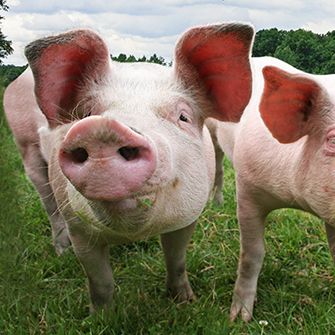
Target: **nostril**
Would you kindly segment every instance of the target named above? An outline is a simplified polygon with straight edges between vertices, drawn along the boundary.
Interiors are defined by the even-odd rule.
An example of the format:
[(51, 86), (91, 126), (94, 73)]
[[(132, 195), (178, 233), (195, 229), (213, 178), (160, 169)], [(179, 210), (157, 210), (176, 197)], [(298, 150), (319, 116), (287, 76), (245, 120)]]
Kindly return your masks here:
[(88, 158), (88, 153), (85, 148), (80, 147), (73, 150), (71, 150), (70, 155), (71, 159), (76, 163), (84, 163)]
[(118, 151), (121, 156), (128, 161), (134, 160), (135, 159), (139, 157), (140, 151), (138, 147), (130, 147), (124, 146), (126, 147), (121, 147)]

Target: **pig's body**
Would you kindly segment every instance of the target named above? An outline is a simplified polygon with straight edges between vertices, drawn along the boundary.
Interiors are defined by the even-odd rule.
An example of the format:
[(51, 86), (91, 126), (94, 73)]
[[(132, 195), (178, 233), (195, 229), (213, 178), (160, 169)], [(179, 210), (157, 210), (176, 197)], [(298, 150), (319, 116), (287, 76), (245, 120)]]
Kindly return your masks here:
[[(34, 93), (34, 79), (29, 67), (20, 77), (9, 85), (5, 91), (4, 96), (4, 108), (8, 122), (12, 130), (18, 148), (22, 156), (24, 163), (25, 171), (35, 186), (40, 195), (41, 199), (48, 214), (52, 228), (52, 232), (55, 249), (57, 254), (61, 254), (70, 244), (64, 220), (61, 215), (57, 206), (52, 189), (49, 183), (48, 172), (48, 160), (45, 156), (49, 153), (51, 148), (47, 146), (46, 140), (41, 143), (40, 138), (39, 129), (46, 129), (48, 126), (48, 122), (45, 116), (41, 111), (36, 101)], [(44, 145), (44, 153), (41, 153)]]
[[(241, 232), (241, 252), (239, 268), (231, 312), (232, 320), (241, 312), (243, 320), (251, 319), (256, 290), (257, 280), (264, 256), (264, 246), (263, 239), (265, 218), (272, 210), (280, 208), (295, 208), (304, 210), (318, 216), (326, 222), (326, 228), (331, 250), (334, 257), (334, 245), (335, 205), (333, 200), (335, 195), (335, 181), (334, 174), (335, 168), (334, 149), (329, 147), (329, 135), (335, 125), (335, 101), (334, 97), (335, 75), (314, 75), (306, 74), (279, 60), (268, 57), (252, 59), (253, 75), (253, 92), (251, 100), (238, 124), (219, 123), (217, 132), (220, 145), (233, 163), (236, 174), (238, 209), (238, 216)], [(268, 77), (268, 88), (271, 94), (264, 93), (264, 80), (262, 71), (265, 66), (283, 70), (290, 74), (299, 74), (299, 78), (280, 74), (280, 79)], [(298, 107), (302, 121), (284, 119), (268, 124), (269, 130), (263, 121), (264, 116), (271, 120), (287, 110), (292, 116)], [(303, 89), (299, 86), (304, 78), (309, 78), (314, 96), (309, 93), (302, 97)], [(270, 96), (278, 92), (278, 97), (273, 105), (266, 104)], [(279, 90), (285, 90), (290, 83), (297, 83), (297, 88), (291, 88), (282, 95)], [(310, 126), (303, 136), (299, 135), (300, 128)], [(287, 96), (285, 102), (285, 95), (295, 91), (302, 95)], [(270, 68), (270, 75), (277, 74), (277, 69)], [(302, 122), (293, 131), (291, 126), (295, 126), (295, 122)]]
[(208, 200), (213, 184), (215, 166), (214, 151), (208, 129), (204, 125), (205, 118), (212, 117), (224, 120), (238, 121), (250, 97), (251, 89), (251, 76), (249, 56), (254, 29), (246, 25), (229, 24), (194, 28), (183, 36), (176, 47), (176, 60), (174, 69), (153, 64), (123, 64), (111, 62), (107, 46), (99, 36), (89, 30), (77, 30), (33, 42), (25, 50), (33, 74), (28, 70), (7, 88), (4, 99), (5, 111), (23, 157), (25, 168), (40, 194), (51, 221), (56, 249), (59, 253), (69, 244), (67, 230), (75, 252), (88, 277), (92, 310), (111, 305), (113, 286), (112, 272), (109, 264), (108, 245), (129, 242), (160, 234), (167, 268), (167, 288), (171, 295), (180, 301), (193, 300), (193, 293), (188, 281), (185, 265), (186, 248), (191, 236), (195, 222)]

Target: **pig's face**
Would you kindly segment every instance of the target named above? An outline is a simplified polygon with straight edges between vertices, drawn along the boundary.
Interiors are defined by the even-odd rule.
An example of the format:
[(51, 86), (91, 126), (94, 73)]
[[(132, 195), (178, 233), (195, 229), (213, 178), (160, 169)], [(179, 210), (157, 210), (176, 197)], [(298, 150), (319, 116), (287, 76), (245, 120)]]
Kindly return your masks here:
[(296, 141), (297, 146), (302, 146), (301, 155), (299, 161), (294, 163), (298, 171), (296, 180), (297, 194), (300, 194), (306, 203), (307, 208), (328, 222), (334, 222), (335, 212), (335, 102), (331, 95), (335, 82), (334, 76), (324, 77), (315, 77), (302, 74), (291, 74), (274, 67), (265, 67), (263, 71), (265, 82), (265, 86), (260, 107), (262, 117), (266, 125), (277, 140), (282, 143), (292, 143)]
[(226, 25), (197, 28), (186, 33), (179, 42), (176, 49), (176, 62), (173, 69), (152, 64), (120, 64), (111, 62), (106, 45), (98, 36), (89, 31), (76, 31), (34, 43), (27, 47), (26, 53), (34, 74), (37, 100), (52, 129), (48, 140), (55, 143), (53, 162), (60, 167), (60, 173), (66, 177), (66, 191), (74, 212), (84, 212), (116, 233), (132, 239), (178, 229), (191, 223), (197, 218), (205, 205), (211, 189), (214, 171), (214, 153), (207, 129), (203, 127), (204, 119), (209, 116), (225, 120), (237, 121), (250, 97), (251, 75), (248, 61), (250, 44), (252, 39), (252, 29), (247, 26)]
[(96, 216), (113, 230), (128, 236), (155, 233), (157, 229), (172, 230), (182, 222), (186, 225), (194, 221), (200, 214), (209, 196), (213, 174), (213, 167), (210, 159), (213, 154), (208, 134), (203, 131), (203, 118), (199, 109), (190, 94), (178, 87), (170, 68), (151, 64), (122, 64), (112, 63), (113, 75), (103, 84), (89, 92), (99, 103), (98, 107), (83, 107), (91, 115), (81, 120), (73, 122), (60, 146), (59, 162), (63, 173), (68, 179), (68, 189), (72, 188), (73, 197), (77, 197), (77, 190), (84, 197), (90, 200), (90, 205)]

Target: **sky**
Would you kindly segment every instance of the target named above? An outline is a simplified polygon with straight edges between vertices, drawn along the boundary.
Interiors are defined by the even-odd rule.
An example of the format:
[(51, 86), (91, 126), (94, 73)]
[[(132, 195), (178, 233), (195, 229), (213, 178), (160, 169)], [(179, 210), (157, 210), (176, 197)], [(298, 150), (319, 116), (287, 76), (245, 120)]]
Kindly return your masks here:
[(4, 60), (5, 64), (23, 65), (27, 63), (23, 54), (24, 47), (30, 42), (41, 37), (59, 33), (76, 28), (89, 28), (95, 30), (105, 39), (111, 54), (116, 56), (120, 53), (131, 54), (137, 57), (150, 56), (155, 53), (169, 61), (173, 59), (174, 45), (183, 32), (192, 26), (235, 21), (252, 23), (257, 30), (275, 27), (286, 30), (302, 28), (318, 33), (324, 33), (335, 30), (335, 0), (306, 1), (302, 0), (186, 0), (129, 0), (125, 1), (113, 0), (82, 0), (6, 0), (10, 8), (8, 12), (0, 12), (5, 18), (1, 23), (1, 29), (6, 37), (13, 42), (14, 53)]

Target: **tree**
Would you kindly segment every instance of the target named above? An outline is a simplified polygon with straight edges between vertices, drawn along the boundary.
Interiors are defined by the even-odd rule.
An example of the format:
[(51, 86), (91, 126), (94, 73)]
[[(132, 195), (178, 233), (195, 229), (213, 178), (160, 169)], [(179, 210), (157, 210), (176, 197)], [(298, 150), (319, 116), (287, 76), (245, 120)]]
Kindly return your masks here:
[(138, 62), (147, 62), (147, 60), (146, 56), (142, 56), (142, 57), (138, 59)]
[(166, 65), (166, 63), (163, 57), (159, 56), (159, 57), (155, 54), (153, 54), (148, 61), (148, 62), (153, 63), (164, 65)]
[(281, 46), (277, 47), (275, 52), (273, 56), (286, 62), (295, 67), (298, 67), (297, 54), (297, 53), (291, 50), (290, 46), (286, 45), (279, 45)]
[(257, 31), (253, 51), (253, 56), (272, 56), (280, 59), (299, 69), (310, 73), (321, 74), (335, 73), (335, 58), (334, 54), (335, 50), (335, 31), (329, 32), (326, 34), (318, 34), (302, 29), (286, 31), (275, 28), (270, 29)]
[(133, 55), (129, 55), (126, 61), (131, 63), (136, 62), (137, 62), (137, 60), (135, 56)]
[(126, 62), (127, 58), (127, 55), (122, 53), (120, 53), (119, 56), (111, 56), (112, 60), (114, 60), (120, 62)]
[(330, 60), (324, 65), (323, 70), (322, 72), (328, 74), (334, 74), (335, 72), (335, 54), (333, 54)]
[[(2, 59), (6, 57), (12, 53), (13, 51), (12, 45), (11, 47), (12, 42), (7, 40), (6, 37), (0, 29), (0, 64), (2, 64)], [(0, 0), (0, 10), (7, 11), (8, 11), (9, 8), (6, 3), (6, 0)], [(1, 14), (0, 17), (0, 21), (4, 19), (4, 18)]]
[(144, 62), (155, 63), (160, 64), (165, 66), (167, 65), (171, 66), (171, 64), (167, 64), (164, 58), (155, 54), (154, 54), (149, 58), (145, 57), (147, 56), (142, 56), (142, 57), (137, 59), (134, 55), (130, 55), (128, 56), (125, 54), (121, 53), (117, 56), (111, 56), (112, 60), (120, 62), (131, 62), (129, 63), (136, 62)]
[(23, 66), (7, 65), (1, 65), (0, 68), (0, 85), (6, 87), (15, 79), (26, 69), (28, 65)]
[(262, 56), (274, 56), (277, 47), (281, 44), (286, 32), (286, 31), (279, 30), (276, 28), (273, 28), (269, 29), (264, 29), (257, 32), (253, 48), (253, 56), (257, 57)]

